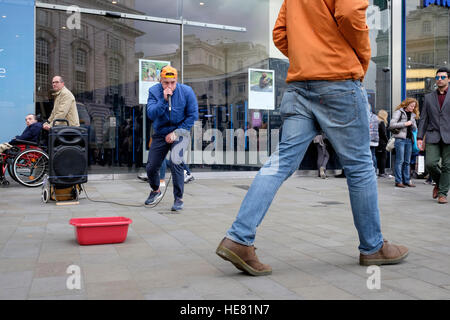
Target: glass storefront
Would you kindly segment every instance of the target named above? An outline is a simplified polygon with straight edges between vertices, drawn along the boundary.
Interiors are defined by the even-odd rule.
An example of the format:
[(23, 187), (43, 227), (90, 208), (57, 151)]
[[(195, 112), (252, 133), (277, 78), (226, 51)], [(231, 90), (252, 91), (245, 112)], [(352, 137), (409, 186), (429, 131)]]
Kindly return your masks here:
[[(278, 109), (286, 86), (285, 79), (288, 67), (288, 59), (270, 56), (272, 26), (269, 17), (273, 2), (281, 4), (279, 0), (230, 0), (225, 2), (184, 0), (162, 1), (127, 0), (107, 1), (48, 1), (40, 2), (66, 6), (76, 5), (82, 8), (118, 12), (134, 15), (186, 20), (246, 28), (245, 32), (185, 24), (152, 22), (130, 17), (124, 18), (84, 11), (76, 18), (76, 12), (59, 9), (48, 9), (38, 5), (36, 9), (36, 112), (46, 119), (52, 110), (50, 83), (53, 75), (62, 75), (66, 85), (75, 95), (82, 125), (89, 128), (89, 153), (90, 173), (119, 173), (139, 170), (145, 165), (151, 127), (145, 114), (145, 105), (140, 101), (139, 60), (166, 61), (180, 70), (180, 80), (194, 89), (199, 105), (199, 121), (195, 124), (188, 162), (193, 170), (257, 170), (279, 142), (281, 123)], [(364, 81), (374, 113), (383, 108), (390, 111), (391, 100), (390, 89), (390, 11), (387, 0), (371, 0), (367, 14), (372, 50), (372, 61)], [(249, 68), (274, 71), (274, 76), (271, 80), (274, 88), (275, 109), (255, 109), (249, 105)], [(316, 170), (316, 150), (311, 145), (299, 169)], [(339, 169), (334, 152), (330, 150), (332, 154), (328, 169)], [(244, 154), (242, 158), (235, 153), (231, 156), (219, 151), (240, 151)]]

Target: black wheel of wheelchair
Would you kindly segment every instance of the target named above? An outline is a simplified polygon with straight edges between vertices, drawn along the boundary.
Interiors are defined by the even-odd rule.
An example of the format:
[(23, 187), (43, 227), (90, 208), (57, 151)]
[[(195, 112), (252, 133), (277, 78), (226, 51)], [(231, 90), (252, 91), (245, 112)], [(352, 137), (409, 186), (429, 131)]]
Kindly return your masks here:
[(18, 181), (14, 174), (12, 167), (12, 165), (8, 165), (7, 168), (7, 170), (11, 178), (17, 182), (18, 182)]
[(44, 151), (37, 149), (28, 149), (18, 154), (14, 160), (13, 165), (13, 173), (16, 178), (16, 181), (25, 186), (30, 187), (37, 187), (42, 185), (44, 181), (44, 177), (48, 170), (49, 157)]

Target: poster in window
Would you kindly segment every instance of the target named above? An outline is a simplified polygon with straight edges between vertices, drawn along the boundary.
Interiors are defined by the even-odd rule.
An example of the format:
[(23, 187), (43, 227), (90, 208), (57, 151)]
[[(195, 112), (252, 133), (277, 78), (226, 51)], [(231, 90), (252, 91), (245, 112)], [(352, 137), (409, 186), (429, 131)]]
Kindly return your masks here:
[(153, 60), (139, 59), (139, 104), (147, 104), (148, 96), (148, 92), (149, 88), (156, 84), (160, 82), (160, 75), (161, 69), (167, 65), (170, 65), (170, 61), (163, 61)]
[(249, 68), (248, 71), (249, 90), (248, 105), (248, 109), (275, 110), (275, 101), (274, 70), (270, 70), (256, 69)]

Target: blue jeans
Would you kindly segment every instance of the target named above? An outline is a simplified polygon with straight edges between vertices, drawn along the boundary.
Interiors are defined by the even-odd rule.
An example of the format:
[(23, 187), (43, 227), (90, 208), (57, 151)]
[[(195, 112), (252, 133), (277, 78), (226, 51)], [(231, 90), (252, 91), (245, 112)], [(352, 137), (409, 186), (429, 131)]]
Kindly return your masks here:
[(231, 227), (227, 232), (226, 237), (243, 245), (252, 245), (256, 235), (256, 229), (262, 221), (276, 193), (283, 182), (297, 170), (312, 139), (318, 134), (316, 124), (324, 131), (334, 148), (344, 169), (347, 180), (354, 223), (358, 232), (360, 244), (359, 249), (362, 254), (371, 254), (377, 252), (383, 244), (383, 238), (381, 231), (378, 202), (377, 181), (370, 149), (369, 116), (367, 94), (360, 81), (348, 80), (344, 81), (316, 81), (294, 82), (290, 84), (282, 99), (280, 110), (283, 120), (281, 141), (277, 149), (257, 174), (242, 203), (238, 214)]
[(395, 138), (395, 163), (394, 167), (395, 175), (395, 183), (399, 183), (408, 184), (410, 183), (410, 165), (412, 150), (412, 139), (407, 139)]

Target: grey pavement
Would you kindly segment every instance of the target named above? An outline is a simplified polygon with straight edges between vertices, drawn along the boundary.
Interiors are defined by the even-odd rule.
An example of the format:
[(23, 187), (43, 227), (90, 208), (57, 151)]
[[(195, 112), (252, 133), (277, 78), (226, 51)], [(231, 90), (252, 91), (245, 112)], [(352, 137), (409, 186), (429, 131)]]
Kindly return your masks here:
[[(450, 205), (441, 205), (431, 198), (432, 186), (423, 184), (423, 180), (416, 180), (417, 188), (397, 189), (392, 179), (378, 179), (382, 229), (384, 237), (390, 241), (408, 246), (411, 254), (402, 264), (379, 267), (380, 288), (369, 289), (368, 283), (374, 274), (358, 264), (358, 238), (353, 223), (345, 179), (331, 177), (325, 181), (312, 175), (296, 174), (283, 184), (258, 231), (255, 244), (260, 261), (272, 265), (273, 275), (262, 277), (247, 276), (215, 254), (215, 249), (234, 219), (254, 173), (218, 174), (195, 174), (196, 180), (185, 186), (185, 209), (180, 213), (171, 213), (170, 208), (173, 201), (172, 185), (159, 206), (154, 208), (120, 206), (115, 204), (92, 202), (82, 193), (79, 205), (58, 206), (53, 202), (45, 204), (40, 201), (41, 188), (25, 188), (13, 182), (9, 187), (0, 189), (0, 299), (127, 299), (236, 300), (259, 299), (292, 300), (327, 299), (364, 300), (387, 299), (450, 299)], [(117, 244), (81, 246), (76, 241), (74, 227), (68, 223), (72, 217), (125, 216), (133, 220), (125, 242)], [(88, 196), (95, 200), (107, 200), (136, 205), (142, 205), (150, 191), (148, 185), (133, 177), (126, 179), (104, 180), (92, 178), (85, 186)], [(74, 276), (66, 271), (72, 265), (79, 266), (81, 287), (69, 289), (68, 282)]]

